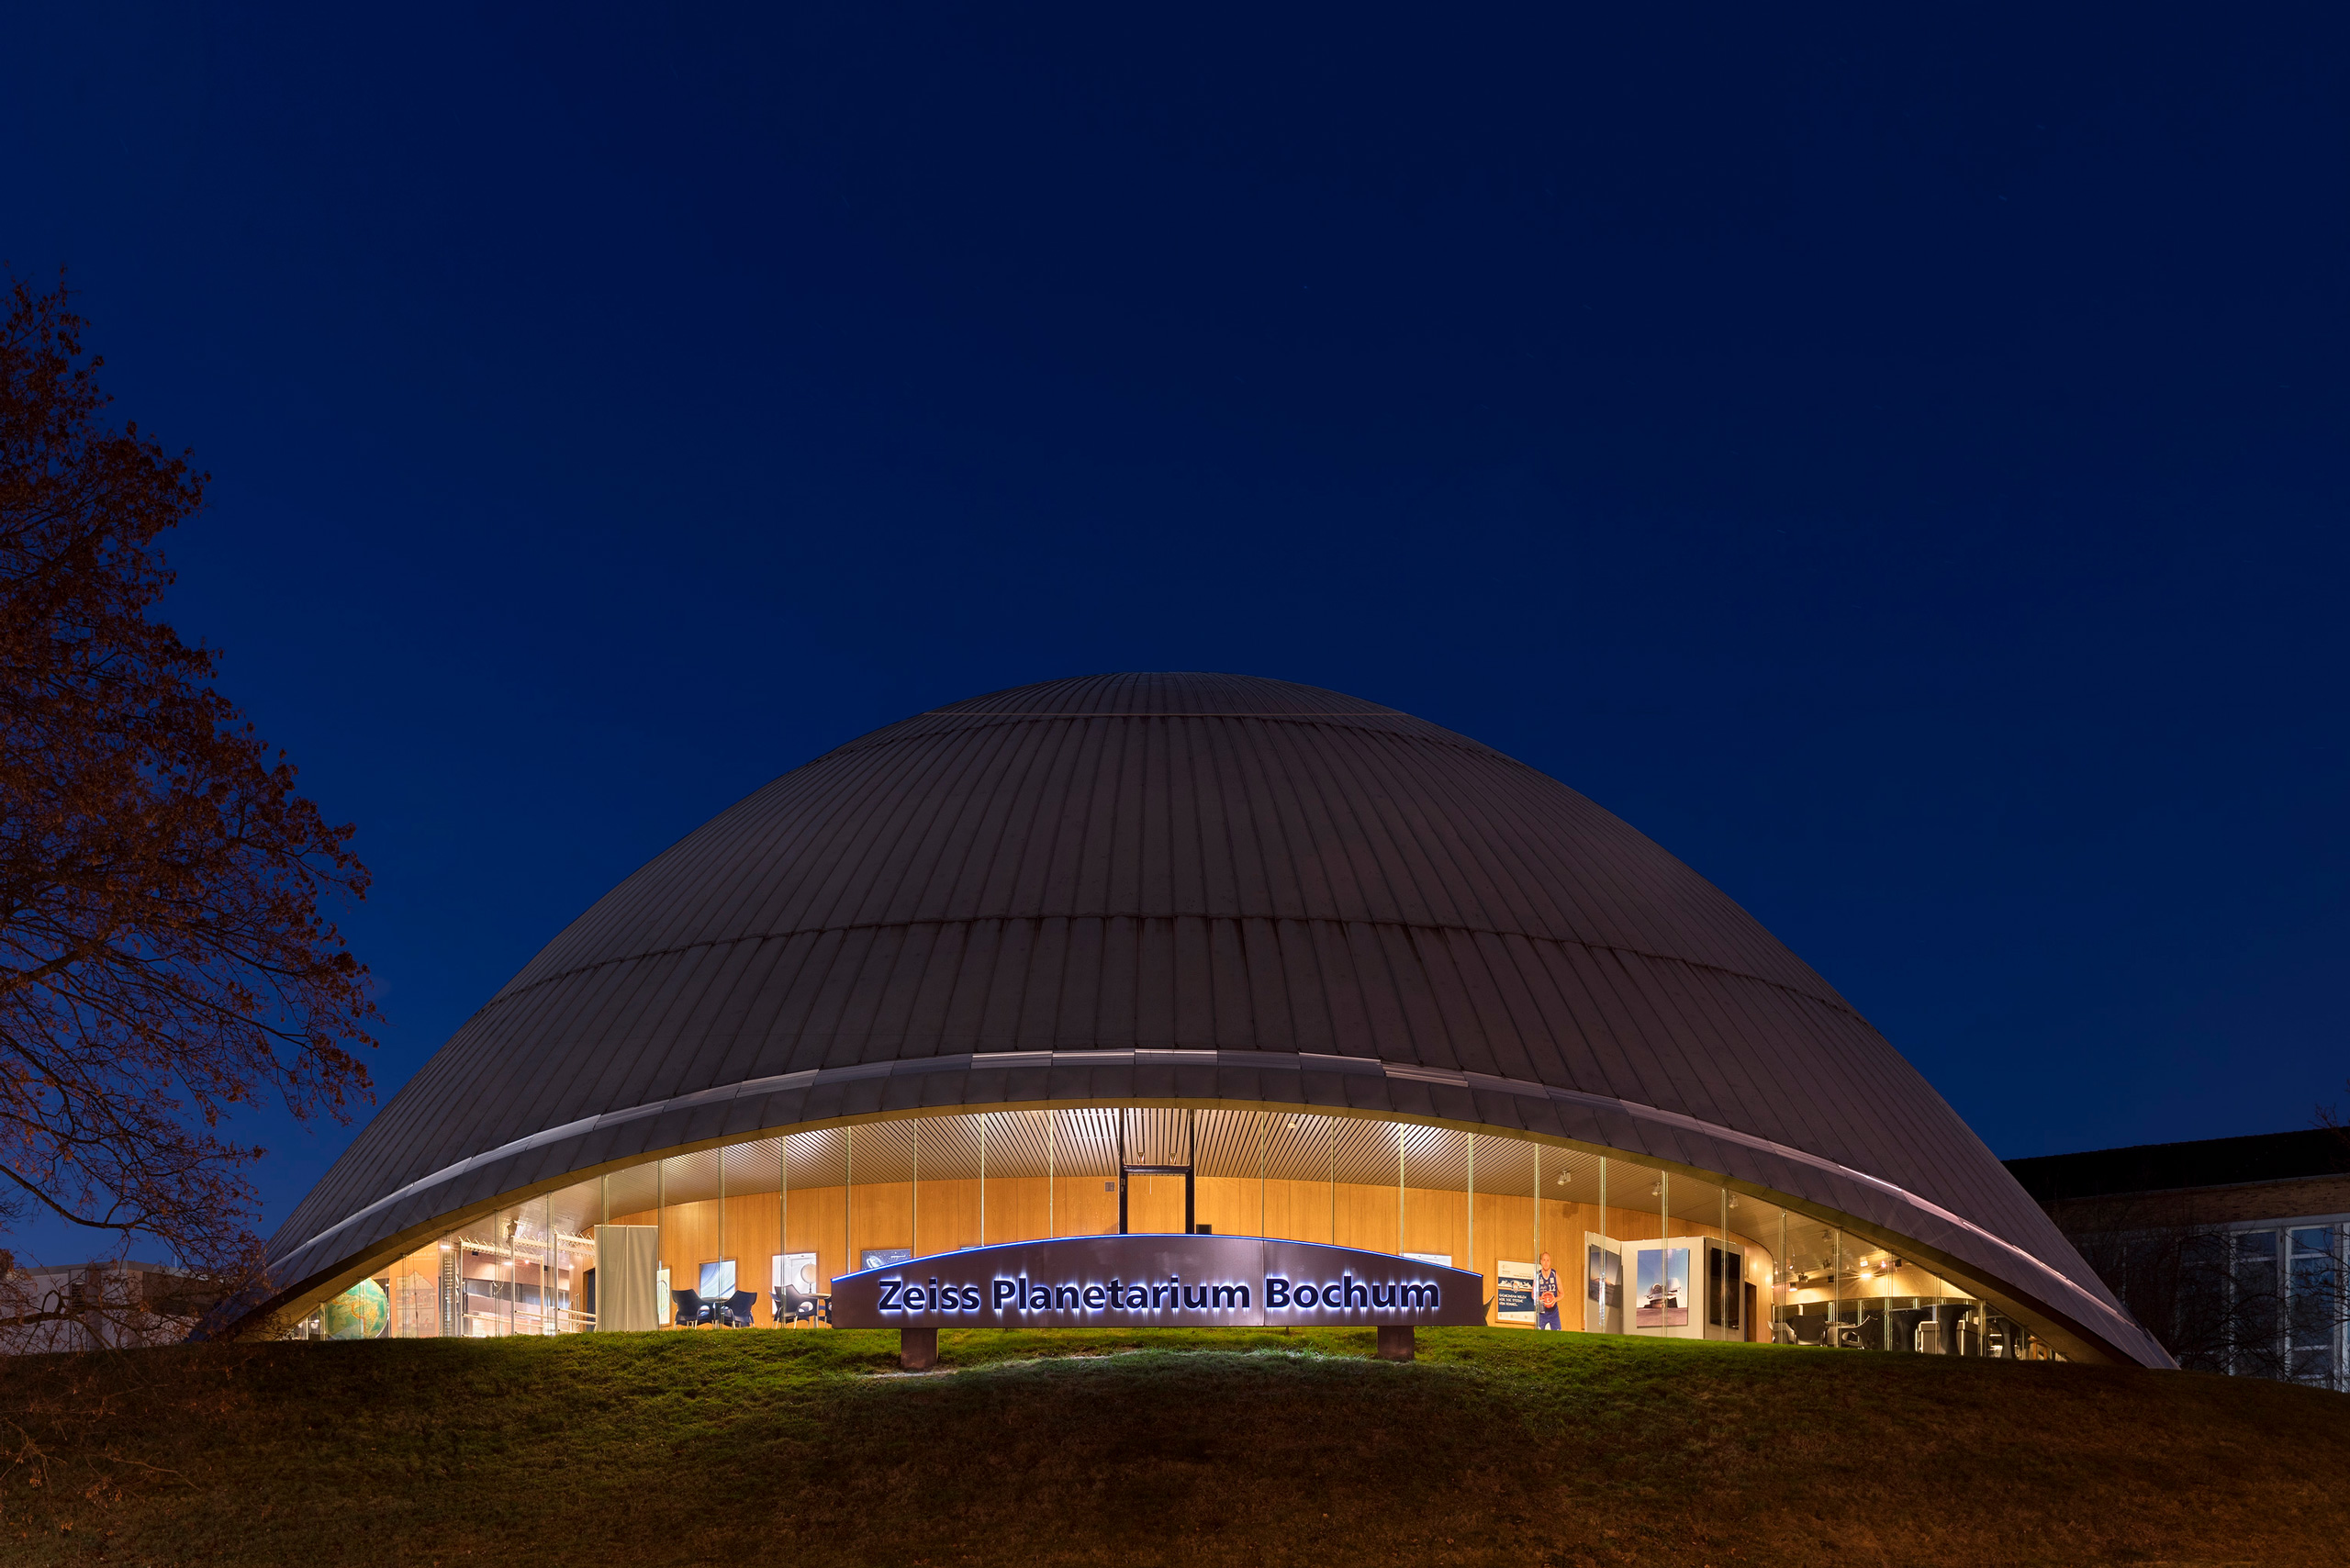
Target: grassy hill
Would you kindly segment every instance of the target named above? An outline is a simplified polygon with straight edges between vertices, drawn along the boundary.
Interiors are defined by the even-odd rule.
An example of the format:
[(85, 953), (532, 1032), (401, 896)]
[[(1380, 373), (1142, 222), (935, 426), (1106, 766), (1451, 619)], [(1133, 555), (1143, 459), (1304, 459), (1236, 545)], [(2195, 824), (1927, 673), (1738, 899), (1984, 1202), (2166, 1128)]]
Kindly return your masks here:
[(1684, 1568), (1754, 1564), (2340, 1563), (2350, 1560), (2350, 1396), (2199, 1375), (1470, 1329), (1423, 1332), (1416, 1365), (1373, 1361), (1369, 1331), (945, 1334), (940, 1372), (894, 1376), (894, 1334), (736, 1332), (494, 1341), (235, 1345), (0, 1362), (0, 1562), (284, 1564), (1113, 1564), (1599, 1563)]

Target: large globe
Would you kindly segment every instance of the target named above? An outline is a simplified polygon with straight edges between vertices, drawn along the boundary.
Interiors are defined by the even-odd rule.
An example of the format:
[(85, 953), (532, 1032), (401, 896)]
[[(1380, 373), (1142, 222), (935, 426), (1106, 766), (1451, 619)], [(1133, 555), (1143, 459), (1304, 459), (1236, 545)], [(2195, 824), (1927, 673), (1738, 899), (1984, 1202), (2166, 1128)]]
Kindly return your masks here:
[(325, 1304), (322, 1309), (322, 1324), (326, 1337), (332, 1339), (368, 1339), (383, 1336), (388, 1327), (389, 1301), (383, 1288), (373, 1279), (366, 1279)]

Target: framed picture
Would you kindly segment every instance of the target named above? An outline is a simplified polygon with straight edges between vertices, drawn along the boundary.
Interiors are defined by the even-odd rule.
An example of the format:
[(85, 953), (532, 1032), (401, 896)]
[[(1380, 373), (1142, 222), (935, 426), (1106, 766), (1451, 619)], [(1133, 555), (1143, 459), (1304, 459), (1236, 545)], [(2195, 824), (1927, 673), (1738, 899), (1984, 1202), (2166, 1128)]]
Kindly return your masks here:
[(1689, 1249), (1684, 1248), (1647, 1248), (1638, 1250), (1634, 1322), (1636, 1327), (1676, 1327), (1687, 1326), (1689, 1319), (1688, 1298)]
[(1495, 1319), (1499, 1323), (1530, 1326), (1536, 1323), (1538, 1311), (1535, 1291), (1538, 1270), (1536, 1263), (1504, 1260), (1496, 1262)]
[(699, 1266), (698, 1294), (704, 1302), (722, 1302), (734, 1294), (736, 1288), (736, 1260), (729, 1259), (702, 1262)]
[(910, 1261), (913, 1255), (911, 1248), (894, 1248), (890, 1249), (865, 1249), (860, 1251), (860, 1270), (870, 1270)]
[(1428, 1252), (1405, 1252), (1401, 1255), (1410, 1259), (1437, 1266), (1450, 1268), (1453, 1262), (1452, 1255)]
[(819, 1253), (811, 1251), (773, 1255), (771, 1261), (771, 1285), (778, 1289), (788, 1289), (804, 1295), (822, 1294), (819, 1280)]

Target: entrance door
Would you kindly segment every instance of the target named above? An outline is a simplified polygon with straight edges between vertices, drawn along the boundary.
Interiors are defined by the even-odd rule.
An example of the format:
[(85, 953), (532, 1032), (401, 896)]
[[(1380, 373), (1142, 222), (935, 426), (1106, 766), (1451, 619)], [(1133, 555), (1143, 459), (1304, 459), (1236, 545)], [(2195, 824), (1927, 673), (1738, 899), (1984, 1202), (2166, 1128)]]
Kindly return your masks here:
[(1126, 1175), (1126, 1228), (1129, 1233), (1184, 1233), (1188, 1227), (1190, 1174), (1185, 1170), (1130, 1170)]
[(1120, 1230), (1125, 1233), (1190, 1233), (1194, 1220), (1192, 1178), (1195, 1114), (1187, 1110), (1129, 1108), (1121, 1112), (1119, 1127)]

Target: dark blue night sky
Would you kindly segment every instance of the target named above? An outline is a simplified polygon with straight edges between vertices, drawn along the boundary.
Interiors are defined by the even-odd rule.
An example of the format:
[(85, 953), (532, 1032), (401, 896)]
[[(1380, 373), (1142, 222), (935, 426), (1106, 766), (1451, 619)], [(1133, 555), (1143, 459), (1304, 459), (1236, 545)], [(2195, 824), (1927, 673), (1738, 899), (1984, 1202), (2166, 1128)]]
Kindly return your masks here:
[[(174, 623), (227, 651), (226, 681), (334, 817), (357, 821), (376, 890), (346, 924), (383, 983), (385, 1095), (564, 924), (648, 857), (773, 775), (906, 712), (1016, 683), (1116, 668), (1237, 670), (1322, 684), (1403, 708), (1502, 747), (1607, 805), (1728, 890), (1886, 1031), (2002, 1156), (2300, 1127), (2350, 1071), (2343, 519), (2350, 513), (2350, 26), (2338, 6), (1864, 8), (1794, 19), (1751, 7), (1301, 8), (693, 7), (454, 8), (10, 6), (0, 60), (0, 256), (39, 282), (67, 264), (119, 409), (214, 472), (210, 510), (175, 540)], [(260, 1120), (270, 1227), (349, 1137)]]

